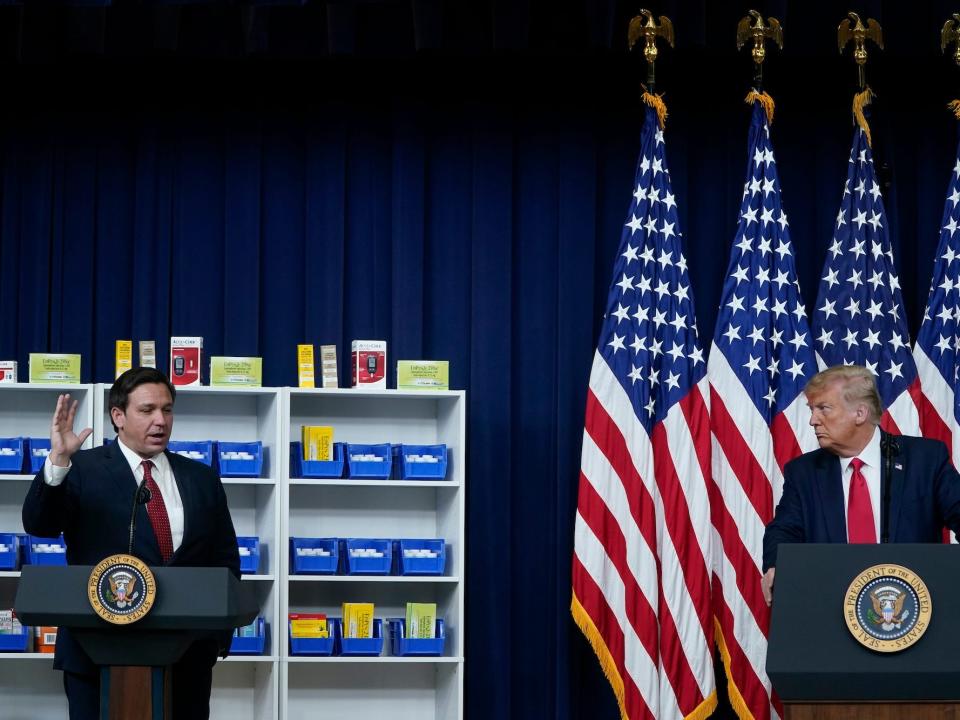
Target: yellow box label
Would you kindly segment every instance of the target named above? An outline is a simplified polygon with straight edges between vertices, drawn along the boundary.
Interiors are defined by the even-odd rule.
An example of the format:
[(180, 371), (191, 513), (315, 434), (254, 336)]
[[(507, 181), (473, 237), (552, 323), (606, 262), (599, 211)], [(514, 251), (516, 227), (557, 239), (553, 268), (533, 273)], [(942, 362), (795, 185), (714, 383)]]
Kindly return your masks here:
[(115, 348), (115, 378), (117, 378), (124, 372), (132, 368), (132, 356), (133, 344), (132, 340), (117, 340)]
[(311, 388), (315, 387), (314, 349), (312, 344), (301, 344), (297, 346), (298, 368), (298, 385), (302, 388)]

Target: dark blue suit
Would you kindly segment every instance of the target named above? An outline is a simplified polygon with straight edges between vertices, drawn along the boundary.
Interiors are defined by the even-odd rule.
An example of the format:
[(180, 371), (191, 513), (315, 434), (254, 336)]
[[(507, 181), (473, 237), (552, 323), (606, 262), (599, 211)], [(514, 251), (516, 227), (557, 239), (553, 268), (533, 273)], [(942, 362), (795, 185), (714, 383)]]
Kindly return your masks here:
[[(128, 552), (130, 506), (136, 490), (136, 479), (115, 440), (108, 446), (76, 452), (71, 459), (72, 467), (61, 485), (52, 488), (45, 483), (42, 469), (33, 480), (23, 506), (23, 525), (26, 532), (43, 537), (56, 537), (62, 532), (67, 546), (67, 563), (77, 565), (93, 565), (111, 554)], [(182, 501), (184, 516), (184, 530), (181, 544), (169, 562), (170, 566), (227, 567), (239, 578), (239, 555), (236, 537), (220, 478), (210, 467), (172, 453), (166, 452)], [(209, 701), (209, 676), (219, 653), (229, 647), (229, 632), (197, 640), (174, 669), (174, 717), (187, 716), (176, 711), (182, 705), (205, 708)], [(66, 629), (58, 630), (54, 668), (82, 675), (94, 675), (97, 669)], [(162, 556), (144, 504), (138, 507), (133, 554), (150, 566), (163, 565)]]
[[(907, 436), (896, 436), (891, 462), (889, 541), (901, 543), (935, 543), (941, 541), (943, 526), (960, 533), (960, 477), (950, 460), (946, 447), (941, 441)], [(840, 458), (827, 450), (819, 449), (798, 457), (785, 466), (783, 494), (772, 521), (766, 527), (763, 543), (763, 571), (775, 566), (777, 549), (779, 543), (846, 543), (846, 527)]]

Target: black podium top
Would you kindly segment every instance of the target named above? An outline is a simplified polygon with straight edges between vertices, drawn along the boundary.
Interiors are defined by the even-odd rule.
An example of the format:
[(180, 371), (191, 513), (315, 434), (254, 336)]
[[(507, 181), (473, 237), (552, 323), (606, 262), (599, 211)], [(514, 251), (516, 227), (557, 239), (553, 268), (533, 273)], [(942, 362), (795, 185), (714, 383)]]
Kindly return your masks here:
[[(787, 544), (779, 546), (766, 668), (773, 685), (783, 702), (839, 701), (960, 701), (960, 611), (956, 608), (960, 590), (960, 546), (921, 544), (848, 545), (844, 544)], [(848, 630), (844, 616), (844, 598), (851, 583), (867, 568), (882, 564), (897, 564), (909, 568), (921, 578), (929, 590), (932, 609), (929, 628), (915, 644), (897, 653), (881, 653), (862, 646)]]

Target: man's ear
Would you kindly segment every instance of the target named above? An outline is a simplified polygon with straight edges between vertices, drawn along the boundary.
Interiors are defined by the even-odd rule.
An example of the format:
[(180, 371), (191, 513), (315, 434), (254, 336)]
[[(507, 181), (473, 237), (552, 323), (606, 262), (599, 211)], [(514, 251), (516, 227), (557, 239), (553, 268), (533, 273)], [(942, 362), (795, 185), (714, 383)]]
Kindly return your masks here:
[(118, 429), (123, 427), (123, 423), (119, 422), (124, 418), (124, 411), (118, 407), (113, 407), (110, 411), (111, 418), (114, 424)]

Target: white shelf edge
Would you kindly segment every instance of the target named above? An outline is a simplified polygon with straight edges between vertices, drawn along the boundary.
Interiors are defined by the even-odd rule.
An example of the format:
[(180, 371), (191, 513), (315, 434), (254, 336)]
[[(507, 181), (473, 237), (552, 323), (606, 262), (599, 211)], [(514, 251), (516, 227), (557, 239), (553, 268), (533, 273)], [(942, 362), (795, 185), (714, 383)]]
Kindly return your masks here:
[(427, 583), (456, 584), (460, 582), (459, 576), (385, 576), (363, 575), (309, 575), (291, 574), (287, 579), (292, 582), (320, 582), (337, 583), (352, 582), (375, 583)]
[(9, 390), (45, 390), (66, 393), (76, 389), (86, 390), (94, 388), (94, 384), (90, 383), (38, 383), (19, 382), (15, 383), (0, 383), (0, 391)]
[(6, 660), (10, 659), (21, 660), (48, 660), (52, 661), (54, 658), (54, 653), (16, 652), (0, 652), (0, 660)]
[(301, 397), (320, 396), (332, 397), (359, 396), (370, 398), (397, 398), (428, 399), (459, 398), (465, 394), (465, 390), (407, 390), (385, 389), (331, 388), (296, 388), (290, 387), (290, 393), (291, 397), (297, 396)]
[(225, 485), (257, 485), (270, 486), (278, 484), (273, 478), (241, 478), (221, 477), (221, 483)]
[(0, 482), (7, 481), (26, 481), (30, 482), (34, 479), (35, 475), (31, 474), (0, 474)]
[(271, 663), (279, 660), (278, 656), (266, 655), (231, 655), (226, 658), (218, 658), (217, 663), (227, 662), (240, 663)]
[(258, 581), (275, 581), (275, 574), (241, 574), (241, 580)]
[(289, 478), (287, 483), (291, 486), (331, 486), (354, 487), (391, 487), (402, 488), (419, 487), (456, 488), (460, 487), (459, 481), (437, 480), (381, 480), (336, 478), (332, 479), (310, 478)]
[(19, 578), (21, 575), (21, 571), (17, 570), (4, 570), (0, 572), (0, 578)]
[(458, 664), (463, 662), (462, 657), (450, 657), (446, 656), (436, 657), (404, 657), (384, 656), (362, 657), (326, 656), (288, 656), (285, 661), (292, 664), (309, 663), (335, 663), (352, 664), (375, 663), (380, 664), (384, 663), (391, 664)]

